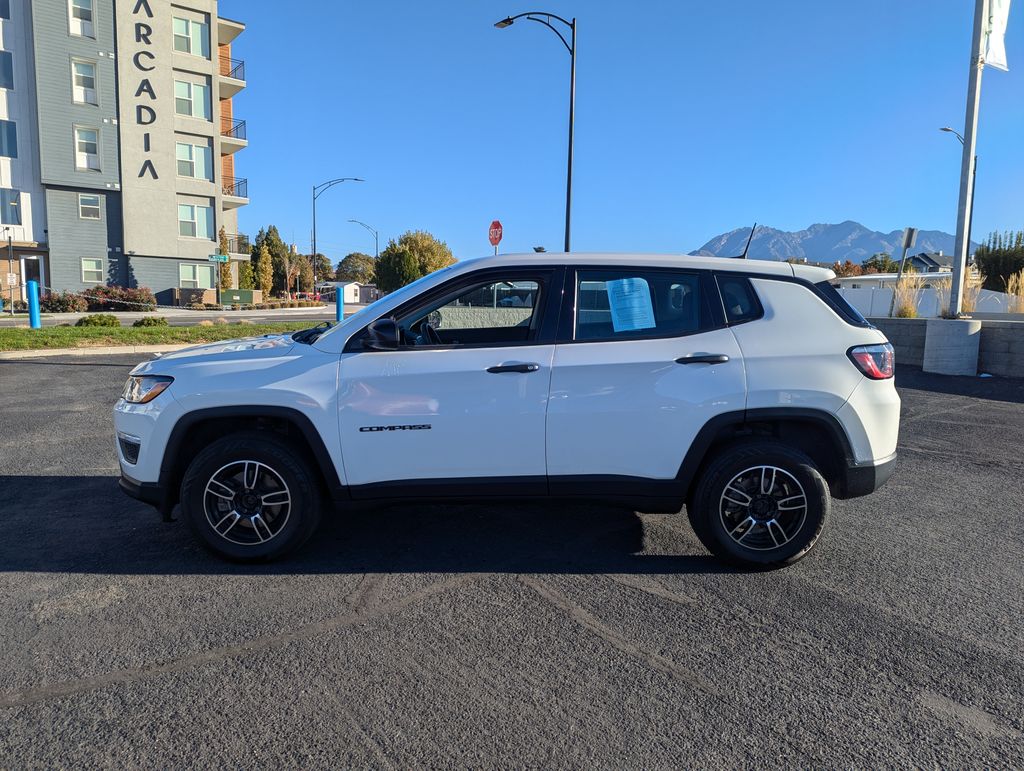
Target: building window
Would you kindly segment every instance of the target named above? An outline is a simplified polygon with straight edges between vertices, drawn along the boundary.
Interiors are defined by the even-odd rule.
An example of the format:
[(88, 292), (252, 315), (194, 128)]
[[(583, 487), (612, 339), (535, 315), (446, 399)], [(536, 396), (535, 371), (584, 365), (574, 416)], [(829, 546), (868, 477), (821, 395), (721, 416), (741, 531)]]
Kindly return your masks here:
[(213, 181), (212, 150), (208, 144), (200, 145), (182, 142), (176, 142), (177, 174), (180, 176)]
[(14, 121), (0, 120), (0, 157), (18, 158), (16, 125)]
[(101, 217), (100, 200), (100, 195), (90, 194), (79, 194), (78, 198), (79, 212), (80, 219), (86, 219), (99, 220)]
[(9, 189), (0, 189), (0, 224), (9, 225), (21, 225), (22, 222), (19, 203), (20, 195), (20, 191)]
[(211, 206), (184, 204), (178, 204), (179, 235), (183, 237), (198, 238), (212, 240), (214, 236), (213, 217), (213, 211)]
[(211, 109), (209, 99), (209, 89), (206, 85), (187, 81), (179, 81), (175, 80), (175, 110), (177, 114), (207, 120), (211, 120)]
[(210, 265), (187, 263), (183, 263), (179, 265), (179, 274), (180, 288), (191, 289), (212, 289), (215, 287), (214, 266)]
[(94, 38), (94, 0), (69, 0), (69, 10), (70, 32), (73, 35)]
[(73, 86), (73, 102), (96, 105), (97, 101), (96, 82), (96, 63), (80, 60), (72, 60)]
[(11, 52), (5, 51), (0, 51), (0, 88), (14, 90), (13, 61), (13, 56)]
[(209, 34), (209, 25), (204, 23), (177, 17), (173, 17), (173, 41), (174, 51), (201, 56), (208, 59), (210, 55)]
[(81, 258), (82, 283), (103, 283), (103, 263), (102, 259), (86, 258)]
[(77, 127), (74, 129), (76, 150), (75, 156), (77, 169), (99, 171), (100, 167), (98, 152), (98, 129)]
[(10, 0), (0, 0), (0, 18), (5, 19), (11, 19), (10, 10)]

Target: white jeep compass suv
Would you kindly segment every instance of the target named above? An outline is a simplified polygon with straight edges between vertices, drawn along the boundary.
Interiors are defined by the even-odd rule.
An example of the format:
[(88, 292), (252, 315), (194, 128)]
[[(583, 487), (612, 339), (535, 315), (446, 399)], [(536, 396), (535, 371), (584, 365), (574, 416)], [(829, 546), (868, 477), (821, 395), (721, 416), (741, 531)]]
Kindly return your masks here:
[(460, 499), (590, 499), (648, 512), (686, 510), (699, 540), (713, 553), (733, 562), (761, 565), (788, 564), (808, 554), (824, 528), (832, 499), (867, 495), (888, 479), (894, 467), (900, 404), (893, 382), (894, 350), (830, 285), (831, 271), (806, 266), (736, 259), (576, 253), (490, 257), (459, 262), (386, 296), (334, 327), (192, 347), (135, 367), (114, 410), (122, 490), (169, 515), (176, 502), (202, 543), (231, 560), (271, 559), (292, 551), (311, 537), (324, 510), (365, 501)]

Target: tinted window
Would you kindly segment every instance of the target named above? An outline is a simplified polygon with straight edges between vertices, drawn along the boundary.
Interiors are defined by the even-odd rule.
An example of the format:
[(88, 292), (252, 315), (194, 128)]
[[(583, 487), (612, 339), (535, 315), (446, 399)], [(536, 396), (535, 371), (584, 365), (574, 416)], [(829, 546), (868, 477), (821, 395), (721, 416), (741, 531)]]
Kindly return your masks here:
[(717, 280), (727, 321), (731, 324), (754, 320), (761, 317), (762, 311), (759, 301), (749, 280), (745, 277), (724, 275), (718, 274)]
[(846, 321), (858, 326), (872, 326), (855, 307), (851, 305), (832, 284), (827, 281), (816, 283), (816, 288), (821, 292), (828, 304), (838, 311), (840, 316), (845, 318)]
[(706, 326), (706, 315), (700, 289), (699, 274), (664, 271), (613, 271), (580, 271), (577, 276), (575, 340), (585, 340), (679, 336), (694, 333)]

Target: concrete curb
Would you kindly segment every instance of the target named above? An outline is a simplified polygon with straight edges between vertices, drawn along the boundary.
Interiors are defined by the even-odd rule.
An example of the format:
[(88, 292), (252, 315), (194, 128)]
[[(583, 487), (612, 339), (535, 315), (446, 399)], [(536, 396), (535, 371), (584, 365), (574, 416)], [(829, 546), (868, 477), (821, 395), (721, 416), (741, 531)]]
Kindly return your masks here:
[(41, 357), (122, 354), (142, 354), (161, 353), (175, 351), (202, 344), (193, 342), (182, 344), (105, 346), (58, 349), (18, 350), (0, 352), (0, 361), (7, 360), (15, 360)]

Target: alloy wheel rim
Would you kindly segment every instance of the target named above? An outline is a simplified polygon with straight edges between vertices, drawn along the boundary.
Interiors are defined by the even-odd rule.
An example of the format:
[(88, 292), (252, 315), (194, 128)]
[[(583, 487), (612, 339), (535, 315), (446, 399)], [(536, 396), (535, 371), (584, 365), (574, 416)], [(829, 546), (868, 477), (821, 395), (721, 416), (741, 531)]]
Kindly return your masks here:
[(207, 521), (214, 533), (230, 543), (246, 546), (256, 546), (272, 540), (284, 529), (291, 512), (291, 500), (290, 491), (282, 476), (267, 464), (253, 460), (240, 460), (226, 464), (212, 474), (204, 490), (204, 508)]
[(767, 464), (745, 469), (734, 476), (725, 487), (720, 499), (719, 511), (722, 526), (733, 542), (747, 549), (758, 551), (767, 551), (783, 547), (790, 543), (802, 529), (807, 518), (808, 504), (806, 493), (797, 479), (784, 469)]

